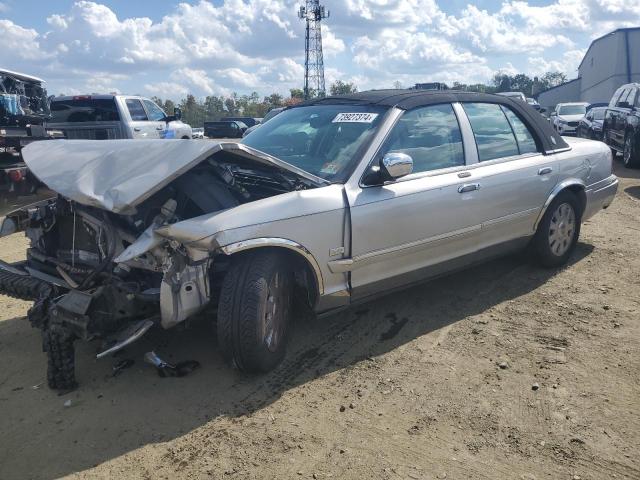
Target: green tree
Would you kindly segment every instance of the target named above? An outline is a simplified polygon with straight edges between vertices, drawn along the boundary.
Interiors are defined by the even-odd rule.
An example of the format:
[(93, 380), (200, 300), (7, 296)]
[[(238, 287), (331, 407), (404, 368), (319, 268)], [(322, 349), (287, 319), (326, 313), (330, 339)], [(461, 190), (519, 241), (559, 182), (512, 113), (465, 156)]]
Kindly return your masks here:
[(353, 83), (348, 82), (344, 82), (340, 80), (336, 80), (330, 87), (330, 95), (345, 95), (355, 93), (358, 91), (357, 86)]
[(540, 83), (542, 84), (542, 88), (546, 89), (550, 88), (566, 83), (567, 79), (566, 75), (561, 72), (556, 71), (552, 72), (546, 72), (540, 79)]
[(302, 89), (296, 88), (292, 88), (294, 89), (290, 89), (290, 97), (293, 98), (304, 99), (304, 92)]

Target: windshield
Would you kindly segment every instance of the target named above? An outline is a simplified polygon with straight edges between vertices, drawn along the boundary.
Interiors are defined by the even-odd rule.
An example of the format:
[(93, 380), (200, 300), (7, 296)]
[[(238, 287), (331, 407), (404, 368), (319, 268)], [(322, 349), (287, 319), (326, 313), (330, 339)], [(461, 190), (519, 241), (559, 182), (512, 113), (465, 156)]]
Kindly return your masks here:
[(561, 115), (584, 115), (586, 112), (586, 106), (584, 105), (566, 105), (568, 106), (564, 106), (560, 107), (558, 114)]
[(381, 122), (387, 108), (375, 106), (332, 105), (313, 105), (285, 110), (245, 138), (242, 143), (268, 154), (324, 179), (331, 181), (342, 181), (346, 178), (360, 148), (369, 141)]
[(119, 115), (116, 104), (114, 99), (70, 99), (68, 100), (53, 100), (51, 103), (51, 123), (71, 123), (86, 122), (109, 121), (119, 121)]

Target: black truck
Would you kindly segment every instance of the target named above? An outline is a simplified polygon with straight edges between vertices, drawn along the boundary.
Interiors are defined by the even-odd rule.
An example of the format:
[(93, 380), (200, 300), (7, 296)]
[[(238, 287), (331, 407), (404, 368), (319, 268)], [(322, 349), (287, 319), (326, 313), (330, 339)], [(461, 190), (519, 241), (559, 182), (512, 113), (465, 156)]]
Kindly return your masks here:
[(619, 152), (623, 154), (624, 165), (628, 168), (640, 168), (640, 83), (631, 83), (622, 86), (615, 92), (606, 111), (603, 126), (603, 138), (615, 154)]
[(62, 132), (49, 131), (44, 127), (50, 115), (49, 102), (43, 79), (7, 70), (0, 69), (0, 217), (22, 206), (50, 196), (50, 192), (33, 177), (26, 167), (20, 154), (22, 147), (33, 141), (59, 137), (63, 137)]

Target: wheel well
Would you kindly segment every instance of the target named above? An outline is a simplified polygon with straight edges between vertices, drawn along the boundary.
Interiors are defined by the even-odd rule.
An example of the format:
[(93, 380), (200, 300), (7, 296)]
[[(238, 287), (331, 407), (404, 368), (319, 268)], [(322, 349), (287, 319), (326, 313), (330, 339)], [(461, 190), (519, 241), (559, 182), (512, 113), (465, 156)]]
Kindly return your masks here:
[(305, 302), (309, 308), (313, 308), (318, 300), (320, 293), (320, 283), (321, 279), (317, 278), (315, 270), (308, 260), (302, 255), (286, 247), (269, 246), (267, 247), (258, 247), (242, 251), (228, 255), (221, 254), (218, 258), (225, 259), (225, 262), (232, 262), (241, 256), (272, 252), (278, 253), (291, 268), (294, 274), (296, 287), (301, 289), (304, 293)]
[(575, 195), (579, 202), (580, 210), (581, 217), (586, 208), (586, 204), (587, 202), (585, 190), (583, 186), (579, 185), (570, 185), (565, 190), (571, 191)]
[(182, 139), (189, 139), (191, 138), (187, 136), (183, 136)]

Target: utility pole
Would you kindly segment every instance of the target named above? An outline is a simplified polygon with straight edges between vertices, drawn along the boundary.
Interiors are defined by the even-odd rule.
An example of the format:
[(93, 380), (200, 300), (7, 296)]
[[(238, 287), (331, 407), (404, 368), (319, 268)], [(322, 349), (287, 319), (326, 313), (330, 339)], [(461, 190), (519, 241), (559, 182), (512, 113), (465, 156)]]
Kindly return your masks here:
[(325, 7), (319, 4), (319, 0), (306, 0), (306, 6), (300, 6), (298, 14), (299, 18), (306, 21), (305, 48), (305, 66), (304, 95), (305, 99), (309, 99), (313, 93), (317, 96), (324, 97), (326, 94), (322, 45), (321, 20), (329, 17), (330, 12), (325, 10)]

